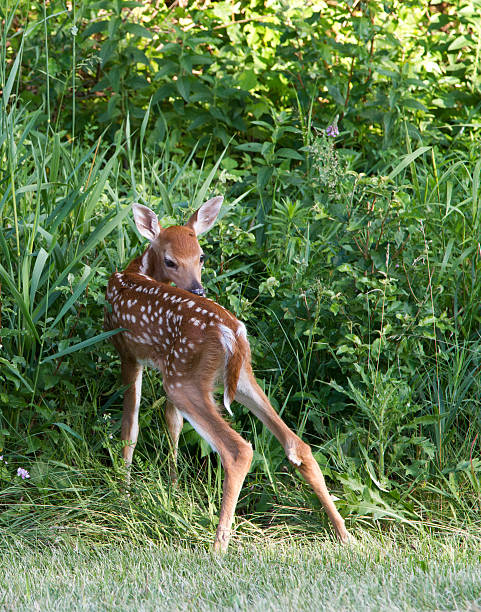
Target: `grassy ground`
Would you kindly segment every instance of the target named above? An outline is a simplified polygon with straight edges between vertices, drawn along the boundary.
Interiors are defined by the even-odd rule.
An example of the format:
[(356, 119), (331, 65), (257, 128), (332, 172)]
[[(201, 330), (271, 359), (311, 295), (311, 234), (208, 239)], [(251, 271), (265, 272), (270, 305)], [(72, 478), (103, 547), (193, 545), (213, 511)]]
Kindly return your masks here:
[(137, 548), (130, 544), (99, 547), (82, 545), (79, 541), (38, 548), (19, 544), (2, 545), (0, 580), (0, 609), (5, 610), (195, 610), (354, 610), (481, 610), (481, 558), (478, 539), (454, 536), (438, 539), (423, 535), (420, 539), (392, 538), (365, 536), (355, 546), (343, 547), (329, 541), (282, 542), (269, 540), (263, 543), (234, 545), (225, 557), (217, 557), (199, 546), (191, 549), (169, 546), (146, 546)]

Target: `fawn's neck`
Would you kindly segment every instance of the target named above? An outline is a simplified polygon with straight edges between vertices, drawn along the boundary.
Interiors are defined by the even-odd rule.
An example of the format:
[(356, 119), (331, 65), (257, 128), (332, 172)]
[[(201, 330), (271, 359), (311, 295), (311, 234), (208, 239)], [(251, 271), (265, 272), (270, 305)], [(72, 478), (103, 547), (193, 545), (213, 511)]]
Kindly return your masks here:
[(157, 265), (157, 257), (151, 246), (149, 246), (142, 255), (132, 260), (124, 271), (127, 273), (138, 273), (152, 278), (160, 282), (171, 282), (162, 274), (160, 266)]

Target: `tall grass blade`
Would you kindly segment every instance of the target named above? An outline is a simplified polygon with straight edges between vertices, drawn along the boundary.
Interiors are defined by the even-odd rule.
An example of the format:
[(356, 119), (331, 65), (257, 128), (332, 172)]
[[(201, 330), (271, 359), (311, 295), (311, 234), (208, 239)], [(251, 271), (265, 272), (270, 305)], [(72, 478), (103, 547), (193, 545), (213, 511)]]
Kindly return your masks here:
[(478, 209), (479, 195), (480, 185), (481, 163), (481, 159), (479, 159), (476, 164), (474, 170), (472, 180), (472, 215), (473, 227), (477, 229), (478, 223)]
[(4, 110), (5, 108), (6, 110), (11, 93), (17, 73), (19, 69), (20, 64), (22, 57), (24, 42), (23, 38), (20, 47), (11, 69), (4, 88), (2, 97)]
[(229, 144), (224, 149), (205, 180), (196, 195), (193, 202), (193, 208), (195, 209), (199, 208), (206, 198), (206, 195), (214, 177), (216, 174), (222, 160), (224, 156), (227, 151)]
[(431, 149), (432, 148), (428, 146), (424, 146), (419, 148), (410, 154), (403, 156), (402, 160), (390, 173), (387, 178), (392, 179), (398, 175), (401, 172), (417, 158)]
[(52, 305), (61, 294), (54, 290), (64, 281), (71, 270), (80, 263), (83, 258), (101, 242), (102, 242), (111, 231), (116, 228), (131, 211), (130, 207), (128, 206), (119, 211), (111, 213), (104, 221), (100, 223), (77, 254), (50, 285), (51, 291), (48, 296), (45, 296), (33, 313), (33, 320), (38, 321), (45, 313), (48, 307)]
[(29, 309), (21, 294), (17, 289), (14, 282), (1, 263), (0, 266), (0, 274), (11, 293), (15, 302), (22, 313), (25, 319), (27, 325), (37, 342), (41, 342), (35, 325), (30, 314)]
[(74, 345), (66, 348), (46, 358), (41, 361), (41, 365), (64, 356), (78, 351), (98, 343), (114, 335), (126, 330), (123, 328), (119, 328), (117, 329), (101, 333), (88, 339)]
[(80, 281), (75, 288), (72, 294), (63, 306), (55, 319), (51, 325), (53, 328), (57, 325), (72, 306), (73, 306), (80, 296), (85, 290), (88, 284), (96, 272), (95, 265), (94, 263), (94, 268), (92, 269), (87, 265), (83, 275)]

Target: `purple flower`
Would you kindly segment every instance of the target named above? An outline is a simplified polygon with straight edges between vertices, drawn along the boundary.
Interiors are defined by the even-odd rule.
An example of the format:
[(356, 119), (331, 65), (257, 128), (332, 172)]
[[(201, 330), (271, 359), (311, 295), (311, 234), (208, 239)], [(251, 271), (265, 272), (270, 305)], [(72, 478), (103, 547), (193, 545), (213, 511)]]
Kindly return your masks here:
[(337, 125), (335, 124), (331, 124), (333, 125), (328, 126), (325, 131), (327, 136), (333, 137), (333, 138), (339, 135), (339, 130)]
[(17, 473), (17, 475), (23, 479), (23, 480), (26, 479), (30, 478), (30, 474), (29, 473), (26, 469), (22, 468), (18, 468)]

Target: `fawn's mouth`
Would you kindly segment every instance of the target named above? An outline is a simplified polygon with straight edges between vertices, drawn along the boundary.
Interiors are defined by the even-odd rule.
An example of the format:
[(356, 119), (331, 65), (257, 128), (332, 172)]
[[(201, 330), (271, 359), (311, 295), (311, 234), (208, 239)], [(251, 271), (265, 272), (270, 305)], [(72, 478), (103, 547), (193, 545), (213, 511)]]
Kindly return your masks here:
[(188, 290), (190, 292), (196, 295), (204, 297), (205, 295), (205, 291), (203, 287), (199, 287), (201, 288), (192, 288)]
[[(180, 288), (193, 294), (198, 296), (205, 297), (206, 293), (205, 290), (202, 285), (198, 284), (194, 284), (196, 285), (191, 285), (191, 287), (190, 288), (186, 288), (178, 287)], [(177, 284), (173, 283), (172, 284), (177, 287), (179, 286)]]

